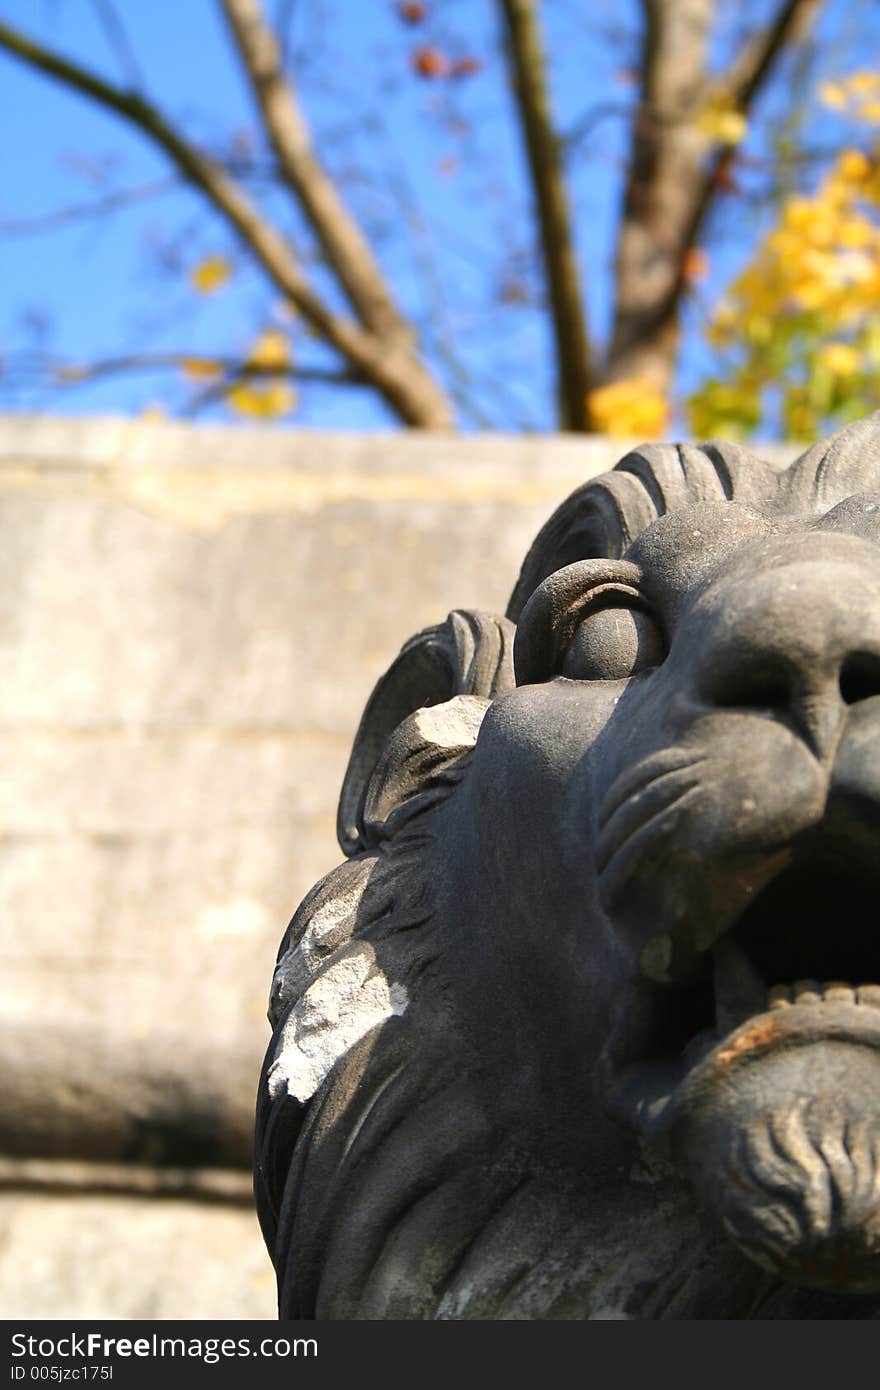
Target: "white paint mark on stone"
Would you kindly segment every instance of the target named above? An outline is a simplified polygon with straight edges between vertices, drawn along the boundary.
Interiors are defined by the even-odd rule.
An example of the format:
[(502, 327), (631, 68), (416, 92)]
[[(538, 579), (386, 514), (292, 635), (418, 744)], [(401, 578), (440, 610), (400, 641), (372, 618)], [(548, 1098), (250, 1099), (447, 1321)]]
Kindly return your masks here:
[(418, 734), (427, 742), (442, 748), (454, 749), (475, 742), (489, 703), (471, 696), (457, 696), (438, 705), (420, 708), (412, 717)]
[(305, 993), (332, 953), (345, 947), (354, 930), (363, 890), (359, 883), (346, 896), (333, 896), (314, 913), (297, 945), (287, 950), (277, 962), (270, 994), (269, 1013), (274, 1028), (282, 1011), (294, 1000)]
[(377, 966), (373, 947), (362, 941), (351, 946), (318, 976), (292, 1010), (283, 1028), (277, 1053), (268, 1073), (267, 1083), (271, 1098), (276, 1099), (283, 1091), (303, 1103), (312, 1096), (341, 1057), (376, 1025), (405, 1012), (409, 1001), (405, 986), (390, 982)]
[(353, 895), (353, 901), (340, 897), (331, 898), (316, 911), (304, 932), (298, 947), (310, 969), (316, 969), (322, 958), (339, 945), (353, 930), (363, 891), (359, 891)]

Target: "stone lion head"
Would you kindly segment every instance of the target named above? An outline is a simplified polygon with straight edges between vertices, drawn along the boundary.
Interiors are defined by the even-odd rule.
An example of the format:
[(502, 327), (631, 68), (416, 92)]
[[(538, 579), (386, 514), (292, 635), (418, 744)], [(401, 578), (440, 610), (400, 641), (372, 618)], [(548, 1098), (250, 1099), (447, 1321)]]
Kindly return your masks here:
[(880, 883), (880, 416), (848, 427), (782, 471), (731, 444), (643, 447), (576, 492), (550, 518), (528, 553), (505, 618), (461, 610), (410, 641), (376, 689), (363, 716), (340, 800), (339, 836), (347, 857), (301, 904), (281, 945), (269, 1013), (274, 1031), (258, 1093), (256, 1186), (261, 1222), (277, 1268), (281, 1315), (296, 1318), (876, 1317), (880, 1279), (880, 960), (875, 939)]

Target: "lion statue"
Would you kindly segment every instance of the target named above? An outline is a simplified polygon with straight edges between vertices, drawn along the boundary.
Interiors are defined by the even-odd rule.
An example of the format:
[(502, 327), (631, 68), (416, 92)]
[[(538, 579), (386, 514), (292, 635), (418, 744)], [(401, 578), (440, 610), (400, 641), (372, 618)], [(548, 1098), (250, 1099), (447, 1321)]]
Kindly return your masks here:
[(462, 610), (408, 642), (367, 703), (341, 794), (338, 834), (347, 859), (306, 896), (282, 941), (270, 1001), (273, 1035), (259, 1086), (255, 1163), (259, 1217), (277, 1272), (281, 1316), (298, 1319), (872, 1318), (880, 1315), (880, 952), (874, 938), (880, 900), (880, 415), (847, 427), (782, 471), (730, 443), (641, 447), (565, 501), (536, 537), (503, 618)]

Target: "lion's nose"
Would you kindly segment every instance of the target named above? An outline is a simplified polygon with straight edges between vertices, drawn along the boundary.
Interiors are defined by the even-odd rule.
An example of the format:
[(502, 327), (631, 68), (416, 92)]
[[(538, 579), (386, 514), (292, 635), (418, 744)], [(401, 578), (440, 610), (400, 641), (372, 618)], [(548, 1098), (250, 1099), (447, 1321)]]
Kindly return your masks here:
[(758, 713), (785, 723), (797, 731), (820, 758), (828, 755), (836, 745), (850, 707), (880, 695), (880, 589), (866, 591), (856, 574), (845, 573), (847, 566), (800, 565), (779, 569), (756, 581), (741, 580), (720, 604), (709, 599), (706, 618), (696, 633), (696, 680), (701, 700), (717, 709)]

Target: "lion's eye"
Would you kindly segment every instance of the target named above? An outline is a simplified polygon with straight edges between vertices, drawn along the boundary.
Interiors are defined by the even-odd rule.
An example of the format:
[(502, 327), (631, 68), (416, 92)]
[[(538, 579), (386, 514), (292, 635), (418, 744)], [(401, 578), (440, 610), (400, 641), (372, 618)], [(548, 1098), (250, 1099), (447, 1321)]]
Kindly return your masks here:
[(622, 680), (661, 664), (667, 648), (663, 626), (654, 615), (644, 592), (640, 569), (626, 560), (600, 558), (577, 561), (546, 577), (525, 604), (518, 621), (514, 647), (515, 670), (517, 685), (539, 684), (560, 675), (575, 680)]
[(578, 680), (599, 680), (624, 679), (659, 665), (665, 657), (665, 644), (659, 625), (651, 615), (639, 607), (629, 606), (601, 607), (588, 613), (577, 625), (567, 646), (561, 668), (561, 675)]

